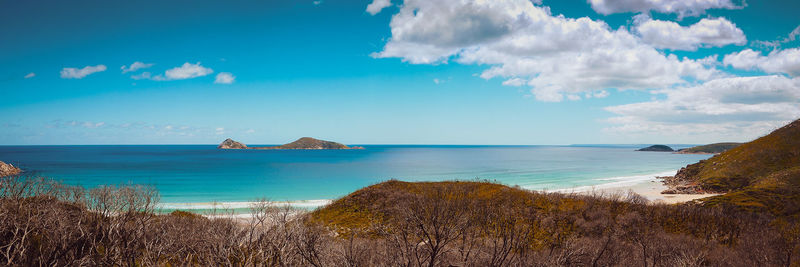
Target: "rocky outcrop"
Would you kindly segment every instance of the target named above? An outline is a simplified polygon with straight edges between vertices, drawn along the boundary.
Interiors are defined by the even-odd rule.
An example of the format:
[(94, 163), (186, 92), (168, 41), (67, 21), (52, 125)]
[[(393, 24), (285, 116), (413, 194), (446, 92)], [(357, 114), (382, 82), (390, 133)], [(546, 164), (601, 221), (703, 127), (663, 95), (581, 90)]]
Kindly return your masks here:
[(663, 194), (701, 194), (706, 193), (699, 184), (692, 180), (691, 178), (697, 171), (696, 165), (701, 164), (706, 160), (702, 160), (697, 163), (682, 168), (673, 176), (656, 177), (661, 179), (663, 184), (669, 188), (661, 192)]
[(671, 152), (675, 151), (670, 147), (665, 145), (653, 145), (648, 147), (639, 149), (636, 151), (643, 151), (662, 152)]
[(241, 143), (235, 141), (229, 138), (224, 141), (217, 147), (220, 149), (247, 149), (247, 146)]
[(19, 174), (21, 171), (20, 169), (16, 167), (11, 164), (3, 163), (5, 162), (0, 161), (0, 177), (10, 176)]

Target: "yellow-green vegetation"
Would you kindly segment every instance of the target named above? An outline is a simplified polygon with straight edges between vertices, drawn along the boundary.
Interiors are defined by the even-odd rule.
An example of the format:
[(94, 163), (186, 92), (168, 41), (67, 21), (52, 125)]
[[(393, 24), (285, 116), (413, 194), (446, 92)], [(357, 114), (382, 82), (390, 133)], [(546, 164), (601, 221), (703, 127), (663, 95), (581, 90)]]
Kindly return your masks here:
[(709, 159), (690, 165), (678, 172), (677, 178), (696, 185), (705, 191), (727, 193), (727, 194), (709, 199), (706, 203), (711, 205), (726, 204), (733, 204), (746, 209), (768, 210), (780, 215), (794, 215), (799, 213), (800, 199), (797, 195), (800, 190), (800, 173), (797, 169), (800, 165), (800, 120), (797, 120), (767, 135), (724, 152)]
[(731, 204), (755, 212), (767, 211), (778, 216), (795, 216), (800, 214), (800, 167), (795, 167), (785, 170), (777, 171), (757, 180), (754, 184), (722, 195), (704, 199), (705, 205), (712, 205)]
[(678, 150), (677, 153), (694, 154), (714, 154), (721, 153), (736, 147), (743, 143), (725, 142), (722, 143), (717, 143), (711, 144), (692, 147)]
[[(757, 246), (757, 239), (781, 233), (768, 225), (778, 225), (768, 216), (725, 205), (710, 207), (695, 204), (675, 205), (648, 204), (646, 199), (634, 194), (622, 195), (572, 195), (531, 191), (484, 181), (408, 182), (392, 180), (364, 188), (311, 213), (308, 222), (314, 225), (320, 224), (346, 240), (359, 238), (371, 244), (404, 249), (398, 259), (413, 258), (422, 254), (430, 262), (460, 265), (465, 262), (451, 258), (462, 249), (473, 249), (474, 256), (509, 257), (514, 265), (640, 265), (671, 266), (687, 264), (673, 258), (676, 254), (693, 255), (703, 254), (695, 264), (717, 266), (749, 253), (764, 253), (748, 249)], [(711, 259), (715, 253), (725, 253), (725, 259)], [(743, 265), (762, 264), (739, 258)], [(795, 227), (790, 221), (779, 221), (788, 227)], [(394, 264), (417, 266), (401, 260)], [(384, 253), (398, 253), (390, 250)]]

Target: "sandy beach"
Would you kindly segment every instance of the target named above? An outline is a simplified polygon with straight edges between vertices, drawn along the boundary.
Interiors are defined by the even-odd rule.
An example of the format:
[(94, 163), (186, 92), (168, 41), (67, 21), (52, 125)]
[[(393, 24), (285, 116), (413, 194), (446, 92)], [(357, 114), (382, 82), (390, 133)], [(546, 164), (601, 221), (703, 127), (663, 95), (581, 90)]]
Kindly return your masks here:
[[(661, 194), (661, 192), (669, 187), (663, 185), (661, 181), (655, 178), (648, 181), (643, 181), (635, 184), (616, 187), (608, 187), (594, 190), (594, 192), (600, 192), (606, 194), (620, 193), (624, 194), (630, 191), (634, 192), (645, 197), (649, 200), (654, 203), (675, 204), (717, 195), (720, 194)], [(585, 192), (575, 192), (578, 193), (588, 193), (592, 191), (587, 191)]]

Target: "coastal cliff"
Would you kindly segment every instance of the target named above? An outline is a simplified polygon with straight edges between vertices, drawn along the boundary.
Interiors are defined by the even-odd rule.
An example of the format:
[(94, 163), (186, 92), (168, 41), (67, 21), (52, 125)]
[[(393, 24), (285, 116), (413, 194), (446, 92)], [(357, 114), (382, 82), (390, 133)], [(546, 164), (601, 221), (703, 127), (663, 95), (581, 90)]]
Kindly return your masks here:
[(291, 143), (278, 146), (264, 147), (248, 147), (241, 143), (234, 141), (231, 139), (227, 139), (217, 147), (221, 149), (250, 149), (273, 150), (312, 150), (335, 149), (363, 149), (363, 147), (354, 146), (352, 147), (336, 142), (321, 140), (309, 137), (303, 137)]
[(0, 161), (0, 177), (10, 176), (19, 174), (21, 171), (20, 169), (16, 167), (11, 164), (8, 164), (4, 162)]

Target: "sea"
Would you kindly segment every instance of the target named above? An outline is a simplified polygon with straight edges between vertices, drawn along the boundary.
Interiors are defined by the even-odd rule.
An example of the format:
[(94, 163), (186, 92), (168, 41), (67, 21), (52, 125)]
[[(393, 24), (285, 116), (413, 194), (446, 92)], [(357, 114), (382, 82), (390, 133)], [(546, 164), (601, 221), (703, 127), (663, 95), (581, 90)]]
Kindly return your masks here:
[[(393, 179), (404, 181), (485, 180), (535, 190), (560, 191), (576, 191), (633, 185), (654, 180), (656, 176), (672, 175), (683, 166), (708, 158), (710, 155), (676, 154), (665, 152), (639, 152), (634, 150), (647, 145), (497, 146), (455, 145), (363, 145), (364, 150), (222, 150), (213, 145), (87, 145), (83, 146), (0, 146), (0, 160), (22, 168), (26, 174), (48, 177), (73, 185), (79, 185), (90, 188), (100, 185), (146, 184), (156, 187), (160, 194), (160, 207), (166, 210), (179, 209), (208, 209), (222, 204), (230, 208), (244, 208), (252, 201), (263, 199), (308, 208), (323, 205), (363, 187)], [(676, 149), (690, 145), (671, 145)]]

